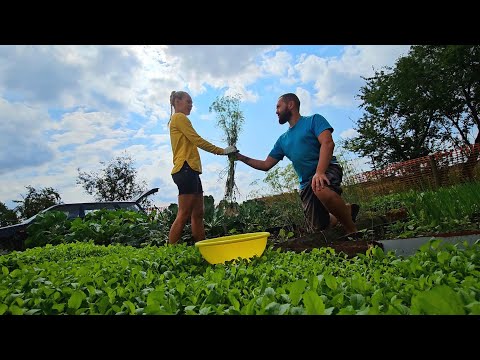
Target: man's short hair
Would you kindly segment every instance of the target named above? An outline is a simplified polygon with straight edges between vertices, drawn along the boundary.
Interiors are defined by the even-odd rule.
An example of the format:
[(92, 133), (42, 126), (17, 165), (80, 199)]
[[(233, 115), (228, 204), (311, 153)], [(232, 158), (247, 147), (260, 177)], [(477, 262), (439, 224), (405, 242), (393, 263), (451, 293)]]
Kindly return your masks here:
[(300, 101), (298, 97), (293, 93), (287, 93), (280, 96), (280, 97), (284, 102), (288, 103), (289, 101), (293, 101), (297, 109), (300, 110)]

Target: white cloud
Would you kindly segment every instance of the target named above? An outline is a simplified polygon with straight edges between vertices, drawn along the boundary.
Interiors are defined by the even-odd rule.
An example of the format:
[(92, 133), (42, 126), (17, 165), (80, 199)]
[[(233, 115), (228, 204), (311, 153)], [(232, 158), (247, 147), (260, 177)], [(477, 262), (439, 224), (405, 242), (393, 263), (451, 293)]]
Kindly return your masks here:
[(305, 116), (313, 114), (312, 106), (312, 102), (311, 95), (309, 91), (303, 88), (299, 87), (297, 87), (296, 92), (295, 92), (298, 97), (300, 101), (300, 113)]
[(20, 104), (12, 104), (0, 98), (0, 141), (2, 150), (0, 153), (0, 176), (7, 172), (26, 167), (39, 165), (49, 161), (54, 157), (54, 150), (48, 143), (47, 137), (45, 133), (48, 127), (48, 116), (43, 111), (27, 106)]
[(285, 51), (278, 51), (274, 53), (274, 55), (269, 57), (265, 56), (262, 65), (262, 70), (266, 72), (266, 73), (270, 75), (283, 77), (287, 75), (292, 68), (291, 61), (292, 63), (292, 55)]
[[(216, 144), (221, 140), (214, 122), (214, 114), (207, 111), (194, 97), (241, 94), (244, 107), (251, 106), (246, 114), (251, 119), (274, 117), (272, 97), (294, 88), (302, 102), (301, 114), (311, 114), (318, 105), (355, 106), (353, 98), (362, 82), (360, 77), (372, 74), (372, 68), (392, 63), (397, 56), (409, 48), (404, 46), (347, 46), (341, 57), (320, 57), (317, 50), (298, 56), (285, 47), (257, 45), (196, 46), (86, 46), (37, 46), (0, 46), (0, 163), (0, 201), (8, 203), (24, 194), (27, 184), (37, 188), (52, 187), (58, 190), (65, 202), (84, 201), (93, 198), (75, 183), (78, 176), (77, 168), (87, 172), (99, 170), (102, 161), (107, 162), (126, 151), (134, 158), (139, 175), (147, 181), (149, 187), (159, 186), (161, 190), (156, 198), (167, 205), (177, 201), (177, 189), (171, 178), (172, 154), (167, 124), (171, 111), (169, 100), (171, 90), (188, 90), (196, 103), (192, 116), (201, 119), (202, 137)], [(227, 164), (218, 158), (202, 155), (204, 189), (218, 201), (223, 198), (225, 179), (219, 181), (218, 174)], [(245, 199), (252, 190), (262, 188), (262, 181), (257, 187), (249, 185), (255, 180), (264, 178), (265, 173), (237, 164), (236, 180), (242, 192), (241, 199)], [(244, 144), (261, 136), (261, 141), (255, 142), (255, 147), (271, 141), (270, 136), (281, 133), (278, 129), (265, 131), (263, 121), (253, 126), (251, 121), (244, 126), (251, 131), (242, 133), (239, 143)], [(350, 136), (350, 130), (345, 130), (340, 136)]]
[(407, 55), (409, 46), (389, 46), (378, 45), (376, 46), (347, 46), (344, 51), (341, 57), (323, 58), (316, 55), (307, 55), (300, 57), (300, 61), (294, 66), (298, 72), (301, 81), (307, 83), (312, 81), (316, 90), (315, 98), (318, 105), (350, 106), (358, 106), (358, 101), (355, 97), (359, 94), (359, 90), (365, 81), (360, 77), (367, 77), (374, 74), (374, 69), (378, 70), (386, 64), (393, 65), (394, 61), (401, 55)]
[(343, 139), (346, 139), (353, 138), (359, 135), (358, 131), (352, 128), (345, 130), (340, 133), (340, 137)]
[(215, 114), (213, 113), (207, 113), (205, 114), (201, 114), (199, 117), (200, 119), (208, 121), (214, 121), (215, 119)]
[(116, 139), (116, 141), (121, 141), (127, 139), (133, 131), (124, 129), (120, 130), (113, 129), (117, 124), (120, 125), (123, 121), (119, 119), (112, 114), (97, 112), (91, 113), (77, 112), (73, 112), (65, 115), (61, 121), (53, 124), (51, 128), (59, 132), (51, 137), (55, 145), (58, 146), (86, 143), (95, 139), (108, 137)]

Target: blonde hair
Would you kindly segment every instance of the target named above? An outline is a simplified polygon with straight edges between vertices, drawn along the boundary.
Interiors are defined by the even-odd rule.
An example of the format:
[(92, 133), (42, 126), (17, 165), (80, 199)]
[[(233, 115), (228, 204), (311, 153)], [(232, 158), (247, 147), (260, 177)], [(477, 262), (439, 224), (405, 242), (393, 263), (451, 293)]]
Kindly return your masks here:
[(171, 112), (170, 119), (168, 123), (169, 124), (171, 120), (173, 113), (175, 101), (177, 99), (181, 100), (187, 93), (188, 92), (182, 91), (172, 91), (170, 95), (170, 100)]

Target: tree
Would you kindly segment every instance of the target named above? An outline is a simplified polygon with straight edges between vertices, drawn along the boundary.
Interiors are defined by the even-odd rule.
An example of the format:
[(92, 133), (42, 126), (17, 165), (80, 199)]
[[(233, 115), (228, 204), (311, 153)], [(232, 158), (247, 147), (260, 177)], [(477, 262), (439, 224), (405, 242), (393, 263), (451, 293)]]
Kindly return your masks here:
[[(376, 72), (372, 78), (365, 78), (366, 84), (360, 91), (361, 107), (366, 111), (356, 123), (359, 136), (345, 142), (345, 148), (370, 158), (374, 168), (382, 167), (391, 162), (403, 161), (423, 156), (452, 146), (471, 145), (470, 134), (480, 128), (479, 112), (480, 102), (480, 46), (461, 45), (457, 46), (418, 45), (412, 46), (408, 55), (397, 60), (395, 67)], [(480, 134), (472, 142), (480, 143)]]
[(83, 186), (87, 193), (94, 196), (97, 201), (117, 201), (130, 200), (140, 195), (147, 190), (147, 183), (143, 180), (138, 180), (137, 170), (133, 166), (133, 161), (130, 155), (126, 153), (113, 159), (107, 164), (104, 162), (100, 162), (104, 167), (98, 172), (90, 172), (92, 173), (81, 172), (79, 167), (78, 170), (79, 175), (76, 183)]
[(24, 200), (14, 200), (14, 202), (20, 204), (14, 209), (19, 213), (21, 218), (25, 219), (29, 218), (43, 210), (53, 205), (61, 203), (61, 197), (57, 191), (51, 187), (44, 188), (38, 191), (32, 186), (26, 186), (28, 192), (26, 196), (21, 195)]
[[(224, 140), (227, 142), (228, 146), (236, 146), (239, 134), (245, 119), (243, 113), (239, 108), (240, 98), (239, 94), (234, 96), (227, 96), (217, 97), (216, 99), (209, 108), (210, 113), (213, 111), (217, 113), (217, 126), (221, 128), (224, 132), (225, 136)], [(234, 177), (235, 175), (236, 162), (234, 159), (234, 155), (229, 156), (229, 164), (227, 172), (227, 177), (225, 189), (225, 194), (224, 198), (232, 204), (235, 200), (238, 189), (236, 186)]]
[(16, 224), (20, 221), (19, 220), (14, 210), (8, 209), (4, 203), (0, 202), (0, 227), (2, 227)]

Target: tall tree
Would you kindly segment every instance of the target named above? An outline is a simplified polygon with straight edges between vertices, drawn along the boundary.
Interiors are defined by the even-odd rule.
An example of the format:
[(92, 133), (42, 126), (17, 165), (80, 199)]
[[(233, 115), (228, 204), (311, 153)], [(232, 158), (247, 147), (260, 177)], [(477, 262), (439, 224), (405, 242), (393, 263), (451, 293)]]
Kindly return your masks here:
[[(471, 134), (480, 128), (479, 114), (480, 100), (480, 46), (454, 45), (456, 46), (419, 45), (412, 46), (408, 55), (397, 60), (395, 67), (376, 72), (372, 78), (365, 78), (366, 84), (360, 91), (361, 106), (365, 111), (363, 115), (356, 123), (359, 136), (345, 142), (345, 148), (370, 158), (374, 168), (382, 167), (391, 162), (408, 160), (453, 146), (468, 145), (472, 143)], [(480, 140), (478, 134), (473, 142), (477, 144)]]
[(0, 227), (2, 227), (17, 224), (19, 221), (16, 213), (14, 210), (8, 209), (4, 203), (0, 202)]
[[(209, 108), (210, 112), (214, 111), (217, 115), (217, 126), (223, 130), (225, 138), (223, 140), (227, 142), (228, 146), (236, 146), (238, 140), (238, 136), (241, 131), (244, 120), (244, 116), (239, 106), (241, 98), (238, 94), (233, 96), (227, 96), (217, 97), (216, 99)], [(235, 200), (238, 189), (236, 186), (234, 177), (235, 173), (236, 163), (233, 156), (229, 156), (229, 165), (228, 167), (224, 198), (232, 204)]]
[(77, 168), (79, 175), (76, 183), (83, 186), (87, 193), (94, 196), (97, 201), (117, 201), (130, 200), (146, 191), (147, 185), (144, 180), (139, 180), (137, 172), (133, 165), (133, 159), (126, 153), (113, 159), (109, 163), (100, 162), (104, 167), (98, 172), (92, 172), (90, 173), (82, 172)]
[(14, 202), (20, 204), (14, 209), (19, 213), (21, 218), (25, 219), (29, 218), (43, 210), (53, 205), (61, 203), (61, 197), (57, 191), (51, 187), (44, 188), (38, 191), (32, 186), (26, 186), (28, 192), (26, 196), (21, 195), (24, 200), (14, 200)]

